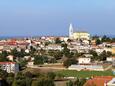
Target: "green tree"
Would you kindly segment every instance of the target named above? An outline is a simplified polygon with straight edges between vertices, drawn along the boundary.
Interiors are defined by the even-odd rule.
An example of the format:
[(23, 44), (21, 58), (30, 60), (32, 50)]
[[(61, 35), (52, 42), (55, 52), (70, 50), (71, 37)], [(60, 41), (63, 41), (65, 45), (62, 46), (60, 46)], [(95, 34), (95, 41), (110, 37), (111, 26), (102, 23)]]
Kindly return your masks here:
[(26, 86), (31, 86), (32, 85), (32, 81), (33, 75), (31, 72), (27, 72), (23, 75), (25, 75), (26, 81)]
[(81, 77), (81, 79), (77, 78), (75, 81), (71, 81), (71, 80), (68, 82), (66, 86), (84, 86), (84, 85), (86, 81), (86, 79), (82, 79)]
[(105, 35), (102, 37), (102, 42), (111, 42), (111, 39)]
[(20, 55), (16, 48), (15, 47), (12, 51), (11, 49), (11, 55), (13, 55), (15, 57), (20, 57)]
[(14, 77), (7, 77), (6, 82), (7, 82), (9, 86), (12, 86), (14, 79)]
[(92, 50), (91, 50), (88, 52), (94, 56), (90, 58), (93, 60), (98, 60), (99, 58), (99, 57), (96, 51)]
[(6, 79), (6, 78), (8, 75), (8, 73), (0, 68), (0, 78), (5, 79)]
[(51, 58), (49, 61), (49, 63), (57, 63), (57, 62), (56, 58)]
[(113, 38), (112, 37), (111, 42), (115, 42), (115, 38)]
[(43, 64), (47, 62), (48, 62), (48, 57), (47, 56), (43, 56), (37, 55), (33, 58), (35, 58), (34, 63), (34, 64), (38, 65), (39, 64)]
[(68, 39), (67, 42), (69, 42), (69, 43), (73, 41), (70, 39)]
[(70, 80), (70, 81), (66, 83), (66, 86), (74, 86), (73, 82)]
[(99, 36), (95, 35), (96, 36), (92, 36), (92, 40), (100, 39), (99, 38)]
[(99, 57), (101, 61), (105, 61), (107, 57), (106, 51), (103, 51), (99, 56)]
[(26, 86), (26, 79), (23, 73), (21, 72), (19, 72), (16, 76), (14, 81), (13, 86)]
[(46, 78), (41, 78), (37, 80), (37, 82), (36, 86), (55, 86), (54, 81), (50, 79)]
[(52, 72), (48, 72), (47, 75), (48, 78), (52, 80), (54, 80), (56, 76), (56, 74)]
[(7, 59), (9, 58), (4, 57), (3, 58), (0, 54), (0, 62), (10, 61)]
[(2, 51), (2, 57), (5, 58), (9, 55), (7, 51)]
[(96, 39), (96, 45), (98, 45), (102, 43), (100, 39)]
[(68, 44), (64, 43), (60, 45), (62, 46), (60, 47), (67, 48), (67, 45)]
[(74, 83), (74, 85), (78, 86), (82, 86), (86, 83), (86, 79), (80, 78), (82, 79), (77, 79)]
[[(8, 83), (6, 81), (8, 74), (7, 72), (1, 69), (0, 70), (0, 74), (1, 82), (2, 86), (8, 86)], [(1, 68), (1, 67), (0, 66), (0, 68)]]
[(19, 67), (20, 69), (24, 69), (26, 67), (27, 63), (27, 61), (23, 59), (19, 59)]
[(64, 47), (63, 51), (62, 51), (64, 55), (65, 56), (69, 58), (71, 58), (71, 56), (70, 49)]
[(106, 53), (107, 57), (108, 57), (112, 56), (112, 52), (108, 51)]
[(69, 58), (63, 62), (63, 65), (67, 68), (73, 64), (77, 64), (79, 62), (75, 59), (73, 58)]
[(8, 86), (12, 86), (14, 79), (14, 74), (13, 73), (9, 73), (7, 77), (6, 76), (6, 81), (8, 85)]
[(56, 44), (60, 44), (61, 42), (60, 38), (56, 38), (55, 41)]

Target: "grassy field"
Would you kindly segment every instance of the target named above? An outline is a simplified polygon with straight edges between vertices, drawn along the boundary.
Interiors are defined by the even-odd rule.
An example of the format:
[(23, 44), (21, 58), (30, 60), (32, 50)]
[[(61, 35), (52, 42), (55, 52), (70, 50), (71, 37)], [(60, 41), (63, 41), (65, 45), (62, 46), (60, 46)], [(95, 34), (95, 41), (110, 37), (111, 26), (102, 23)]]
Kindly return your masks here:
[(82, 71), (68, 70), (64, 70), (56, 72), (57, 74), (61, 74), (67, 77), (78, 77), (81, 78), (79, 77), (84, 78), (94, 76), (114, 76), (112, 73), (112, 71)]

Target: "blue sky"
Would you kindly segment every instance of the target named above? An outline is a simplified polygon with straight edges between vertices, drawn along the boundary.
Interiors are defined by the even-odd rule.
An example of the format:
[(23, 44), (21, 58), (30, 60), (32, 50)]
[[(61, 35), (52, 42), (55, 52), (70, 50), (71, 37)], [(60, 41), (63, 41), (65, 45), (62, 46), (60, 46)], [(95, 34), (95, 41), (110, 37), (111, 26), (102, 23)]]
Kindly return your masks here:
[(115, 35), (115, 0), (0, 0), (0, 35), (5, 36), (21, 36), (48, 35), (67, 35), (68, 33), (69, 23), (72, 23), (75, 29), (75, 31), (80, 30), (87, 31), (92, 34), (110, 34)]

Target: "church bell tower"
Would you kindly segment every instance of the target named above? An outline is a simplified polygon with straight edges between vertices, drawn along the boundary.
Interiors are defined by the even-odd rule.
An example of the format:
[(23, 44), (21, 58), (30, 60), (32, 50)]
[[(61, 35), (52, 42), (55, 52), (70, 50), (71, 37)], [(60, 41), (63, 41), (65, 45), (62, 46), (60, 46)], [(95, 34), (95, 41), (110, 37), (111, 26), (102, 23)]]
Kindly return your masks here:
[(69, 29), (69, 38), (72, 38), (73, 34), (73, 28), (72, 24), (70, 24)]

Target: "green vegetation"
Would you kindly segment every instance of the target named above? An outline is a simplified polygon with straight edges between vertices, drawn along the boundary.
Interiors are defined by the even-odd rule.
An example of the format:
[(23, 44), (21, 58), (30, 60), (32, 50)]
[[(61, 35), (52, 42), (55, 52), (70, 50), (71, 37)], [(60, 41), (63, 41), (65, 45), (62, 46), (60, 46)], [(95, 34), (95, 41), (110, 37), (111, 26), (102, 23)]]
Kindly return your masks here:
[(96, 45), (98, 45), (102, 43), (100, 39), (98, 39), (100, 38), (96, 39)]
[(77, 59), (71, 58), (73, 59), (70, 58), (66, 60), (65, 60), (63, 64), (66, 68), (67, 68), (73, 64), (77, 64), (79, 62), (75, 60)]
[(35, 65), (42, 64), (43, 64), (48, 61), (48, 58), (45, 56), (36, 55), (34, 58), (35, 58), (34, 63)]
[(99, 37), (100, 38), (99, 36), (94, 36), (91, 38), (96, 40), (96, 43), (97, 45), (102, 43), (105, 42), (112, 42), (110, 43), (115, 42), (115, 38), (111, 38), (106, 36), (106, 35), (102, 36), (100, 41)]
[(74, 77), (83, 78), (95, 76), (114, 76), (112, 73), (112, 71), (83, 71), (69, 70), (65, 70), (56, 72), (57, 74), (61, 74), (65, 76), (66, 77)]
[(96, 51), (92, 50), (91, 50), (88, 52), (94, 56), (90, 58), (92, 59), (92, 61), (96, 60), (101, 61), (105, 61), (107, 57), (113, 56), (112, 55), (112, 53), (108, 51), (106, 51), (108, 52), (104, 51), (100, 54), (98, 55)]
[(65, 84), (67, 85), (65, 86), (83, 86), (85, 83), (86, 81), (87, 80), (82, 78), (78, 79), (78, 77), (75, 81), (71, 81), (71, 80)]
[(15, 75), (11, 73), (8, 73), (0, 69), (0, 74), (1, 82), (1, 86), (55, 86), (54, 81), (55, 77), (56, 77), (55, 73), (51, 72), (46, 73), (42, 73), (32, 74), (31, 72), (27, 72), (23, 73), (24, 72), (19, 72)]
[(60, 38), (56, 38), (55, 41), (56, 44), (61, 44), (61, 42)]

